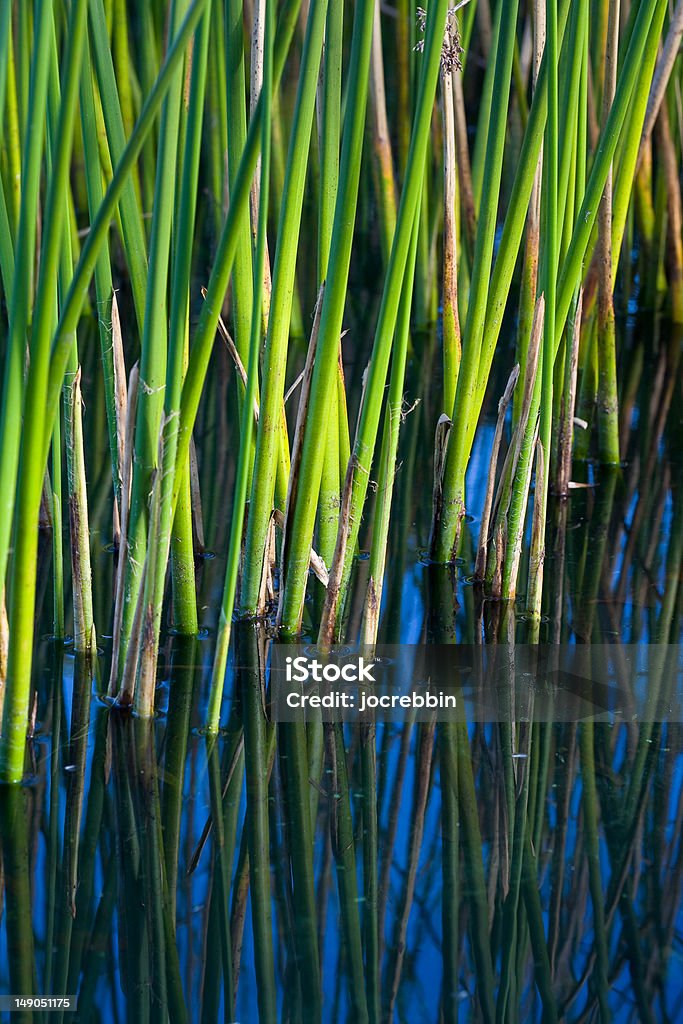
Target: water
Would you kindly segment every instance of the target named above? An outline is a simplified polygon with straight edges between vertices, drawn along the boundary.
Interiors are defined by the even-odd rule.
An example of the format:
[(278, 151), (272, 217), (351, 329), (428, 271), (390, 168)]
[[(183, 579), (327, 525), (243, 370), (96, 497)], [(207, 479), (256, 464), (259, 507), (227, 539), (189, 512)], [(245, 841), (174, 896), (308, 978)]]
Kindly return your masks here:
[[(110, 655), (106, 632), (94, 679), (74, 654), (51, 640), (50, 541), (43, 544), (30, 783), (2, 794), (2, 919), (0, 923), (0, 993), (78, 994), (78, 1011), (63, 1018), (86, 1021), (349, 1021), (378, 1006), (381, 1020), (414, 1022), (489, 1020), (555, 1020), (676, 1021), (683, 996), (681, 886), (683, 879), (683, 747), (680, 722), (533, 723), (378, 723), (375, 734), (353, 728), (312, 731), (306, 741), (297, 727), (267, 724), (261, 712), (266, 628), (249, 626), (237, 630), (238, 674), (231, 663), (219, 738), (212, 742), (203, 733), (223, 572), (232, 468), (225, 443), (216, 444), (215, 424), (229, 406), (226, 365), (220, 353), (197, 432), (208, 547), (217, 555), (200, 563), (200, 638), (165, 637), (159, 668), (158, 717), (150, 724), (111, 708), (104, 699)], [(576, 487), (567, 503), (552, 502), (541, 641), (680, 644), (683, 511), (680, 498), (682, 408), (677, 339), (663, 330), (653, 343), (652, 328), (633, 334), (629, 364), (643, 369), (622, 381), (623, 467), (608, 472), (590, 463), (575, 466)], [(407, 402), (422, 398), (404, 426), (380, 629), (384, 643), (530, 641), (536, 627), (523, 616), (523, 592), (515, 612), (485, 598), (471, 578), (479, 521), (467, 525), (460, 565), (433, 567), (425, 557), (431, 511), (431, 455), (437, 410), (430, 381), (439, 357), (434, 341), (422, 341), (408, 378)], [(102, 436), (90, 436), (96, 622), (109, 624), (114, 554), (106, 547), (111, 513)], [(478, 432), (468, 480), (470, 508), (482, 508), (494, 424), (487, 418)], [(360, 557), (348, 613), (347, 638), (358, 635), (367, 561)], [(510, 352), (502, 352), (489, 397), (492, 410), (509, 371)], [(320, 594), (311, 595), (304, 624), (311, 636)], [(318, 948), (319, 986), (310, 969)]]

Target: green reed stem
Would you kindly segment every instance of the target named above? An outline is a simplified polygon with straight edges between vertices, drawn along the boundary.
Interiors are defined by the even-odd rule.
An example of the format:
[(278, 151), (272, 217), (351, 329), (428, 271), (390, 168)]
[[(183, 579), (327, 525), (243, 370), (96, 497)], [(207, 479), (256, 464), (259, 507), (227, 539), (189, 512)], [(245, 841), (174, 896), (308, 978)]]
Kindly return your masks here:
[[(41, 329), (33, 334), (32, 343), (41, 354), (32, 359), (26, 401), (46, 410), (45, 420), (30, 416), (23, 434), (17, 505), (19, 543), (15, 545), (13, 583), (16, 628), (12, 629), (12, 656), (17, 667), (5, 701), (0, 772), (5, 777), (16, 781), (21, 775), (31, 672), (35, 584), (37, 525), (44, 467), (66, 365), (73, 345), (73, 337), (92, 272), (123, 184), (167, 89), (173, 68), (199, 16), (204, 0), (196, 0), (168, 54), (154, 90), (150, 95), (84, 246), (61, 313), (50, 361), (42, 354), (49, 341), (49, 318), (37, 315), (47, 304), (51, 284), (45, 283), (37, 298), (35, 318)], [(57, 152), (46, 212), (54, 229), (45, 238), (41, 272), (48, 283), (54, 278), (61, 232), (56, 230), (61, 221), (76, 98), (77, 76), (80, 72), (80, 62), (71, 60), (83, 42), (80, 21), (76, 21), (79, 32), (67, 34), (69, 62), (64, 64), (66, 77), (62, 93), (58, 134), (61, 144)], [(81, 15), (80, 1), (72, 10), (72, 20)], [(34, 455), (42, 451), (42, 460)]]
[[(164, 402), (163, 392), (166, 376), (168, 335), (167, 302), (168, 279), (171, 251), (171, 233), (176, 182), (176, 168), (181, 97), (183, 81), (180, 65), (176, 70), (162, 110), (153, 211), (143, 333), (140, 362), (138, 399), (135, 426), (132, 488), (128, 525), (122, 630), (120, 638), (114, 638), (120, 644), (119, 665), (124, 666), (140, 590), (147, 543), (147, 511), (153, 471), (157, 465), (160, 426)], [(189, 0), (173, 0), (170, 16), (171, 34), (175, 35)], [(154, 582), (154, 564), (149, 570), (150, 582)]]
[[(18, 496), (15, 509), (14, 556), (10, 603), (10, 633), (7, 688), (3, 713), (3, 742), (0, 751), (0, 774), (4, 781), (20, 781), (23, 770), (24, 749), (31, 680), (36, 572), (37, 534), (36, 526), (42, 491), (44, 467), (47, 460), (46, 425), (39, 416), (29, 414), (24, 422), (18, 472)], [(62, 229), (77, 100), (82, 48), (85, 36), (86, 0), (76, 0), (71, 8), (64, 60), (64, 75), (57, 133), (58, 144), (53, 157), (53, 172), (50, 179), (44, 219), (52, 228), (43, 237), (39, 276), (30, 346), (30, 365), (26, 387), (25, 410), (45, 409), (48, 383), (50, 342), (52, 319), (50, 315), (62, 241)], [(48, 31), (51, 18), (48, 10)], [(50, 66), (47, 53), (44, 61)], [(50, 423), (48, 438), (53, 430)]]
[[(270, 309), (263, 367), (263, 382), (250, 501), (240, 606), (244, 614), (253, 615), (257, 612), (269, 523), (273, 507), (278, 457), (281, 441), (281, 419), (291, 315), (291, 308), (315, 101), (325, 28), (326, 0), (320, 0), (311, 6), (307, 25), (288, 154), (284, 193), (281, 202)], [(264, 206), (267, 193), (262, 190)], [(254, 420), (249, 405), (249, 419)]]
[(9, 308), (9, 328), (6, 348), (0, 423), (0, 436), (2, 443), (0, 462), (0, 584), (5, 583), (15, 497), (15, 489), (22, 429), (22, 411), (27, 330), (31, 319), (33, 269), (35, 264), (36, 232), (40, 193), (41, 162), (45, 129), (51, 25), (51, 4), (46, 0), (42, 0), (36, 11), (34, 45), (31, 66), (31, 79), (29, 100), (31, 119), (24, 146), (21, 175), (21, 201), (18, 232), (15, 249), (13, 287)]
[[(97, 314), (102, 358), (105, 401), (114, 492), (119, 511), (121, 507), (121, 480), (122, 468), (119, 464), (119, 446), (116, 407), (112, 328), (112, 302), (113, 288), (110, 252), (107, 246), (102, 246), (95, 267), (95, 283), (97, 303)], [(81, 126), (83, 138), (85, 171), (90, 219), (94, 219), (103, 197), (102, 174), (100, 165), (90, 50), (87, 39), (84, 46), (80, 91)]]
[(183, 56), (186, 45), (202, 13), (206, 0), (194, 0), (168, 51), (158, 77), (144, 104), (132, 135), (125, 147), (95, 220), (92, 224), (76, 268), (63, 309), (53, 343), (45, 421), (48, 440), (68, 357), (70, 338), (78, 322), (101, 245), (105, 242), (110, 223), (128, 176), (138, 157), (146, 136), (151, 129), (159, 109), (170, 86), (177, 63)]
[[(252, 180), (258, 157), (264, 96), (262, 91), (250, 122), (247, 138), (232, 193), (228, 213), (221, 233), (205, 298), (190, 354), (187, 371), (183, 385), (178, 422), (177, 453), (176, 466), (180, 466), (187, 455), (223, 302), (231, 272), (237, 243), (236, 229), (242, 204), (247, 203)], [(296, 22), (300, 0), (290, 0), (282, 9), (275, 41), (273, 64), (273, 93), (278, 87)], [(173, 495), (174, 507), (178, 501), (179, 482), (176, 470)]]
[[(263, 106), (261, 114), (261, 158), (260, 197), (257, 243), (254, 263), (253, 298), (249, 360), (246, 391), (242, 408), (240, 446), (231, 522), (228, 559), (214, 659), (212, 687), (209, 706), (208, 727), (210, 731), (218, 731), (222, 692), (226, 669), (239, 566), (245, 507), (251, 461), (254, 409), (262, 322), (263, 292), (270, 171), (272, 80), (273, 73), (272, 18), (267, 22), (262, 94)], [(278, 417), (276, 444), (280, 438)]]
[(455, 556), (461, 521), (465, 511), (464, 477), (453, 487), (459, 452), (466, 435), (463, 426), (471, 418), (481, 358), (488, 298), (490, 293), (491, 265), (497, 221), (497, 214), (505, 143), (512, 64), (516, 35), (518, 0), (501, 5), (499, 34), (495, 62), (491, 115), (489, 120), (482, 188), (466, 322), (462, 342), (462, 356), (452, 420), (457, 425), (450, 438), (444, 477), (443, 508), (437, 512), (438, 524), (434, 532), (435, 541), (434, 554), (438, 561), (447, 561)]
[[(7, 952), (10, 982), (13, 992), (30, 993), (37, 991), (36, 985), (30, 880), (31, 876), (30, 866), (29, 807), (30, 791), (22, 788), (3, 790), (0, 802), (0, 833), (2, 840), (3, 870), (5, 881), (5, 924), (8, 941)], [(29, 1010), (19, 1012), (15, 1018), (24, 1024), (30, 1024), (35, 1015)]]
[[(486, 158), (491, 128), (491, 113), (495, 102), (496, 90), (496, 69), (499, 58), (502, 18), (504, 6), (496, 6), (494, 22), (492, 27), (491, 48), (487, 56), (485, 71), (477, 122), (477, 128), (472, 159), (472, 179), (475, 210), (478, 216), (484, 191), (484, 182)], [(510, 81), (509, 73), (506, 81)]]
[[(332, 0), (327, 7), (322, 84), (318, 94), (320, 115), (319, 147), (320, 151), (320, 198), (318, 222), (318, 291), (324, 285), (327, 273), (339, 176), (339, 161), (341, 130), (342, 59), (343, 55), (343, 0)], [(319, 551), (326, 565), (331, 564), (339, 517), (341, 476), (339, 452), (339, 405), (337, 389), (332, 389), (319, 507)]]
[(619, 262), (629, 206), (641, 149), (641, 139), (648, 103), (649, 94), (657, 59), (663, 24), (666, 13), (666, 5), (659, 5), (652, 20), (640, 68), (639, 79), (633, 92), (632, 105), (626, 128), (615, 178), (612, 223), (612, 272), (614, 280)]
[[(76, 334), (73, 343), (63, 389), (64, 429), (66, 455), (72, 582), (74, 650), (78, 653), (90, 651), (94, 636), (90, 536), (85, 465), (79, 359)], [(49, 175), (52, 169), (52, 156), (55, 146), (60, 94), (58, 72), (58, 57), (56, 39), (53, 29), (48, 96), (48, 139), (47, 166)], [(69, 204), (65, 202), (63, 235), (60, 250), (58, 274), (58, 290), (60, 301), (64, 301), (73, 273), (73, 260)]]
[[(184, 160), (176, 189), (173, 228), (173, 260), (171, 274), (171, 306), (176, 298), (174, 283), (176, 263), (180, 260), (184, 267), (191, 266), (193, 247), (194, 219), (186, 249), (180, 251), (178, 231), (184, 216), (182, 186), (185, 176), (184, 158), (188, 134), (193, 136), (194, 160), (197, 167), (190, 202), (194, 208), (197, 197), (198, 159), (197, 154), (201, 146), (201, 126), (204, 102), (206, 55), (199, 32), (208, 33), (209, 11), (200, 23), (186, 67), (180, 116), (179, 159)], [(179, 634), (196, 635), (198, 628), (193, 528), (193, 500), (191, 482), (192, 453), (181, 470), (183, 475), (171, 535), (171, 572), (173, 628)], [(187, 364), (189, 343), (189, 272), (185, 271), (187, 283), (180, 293), (186, 297), (185, 315), (183, 319), (182, 374)], [(198, 79), (201, 98), (198, 104), (200, 111), (189, 121), (189, 112), (195, 59), (199, 62), (204, 75)], [(155, 620), (163, 602), (164, 584), (155, 570)], [(169, 317), (169, 361), (167, 365), (167, 381), (169, 376), (171, 322)], [(172, 489), (169, 489), (168, 504), (172, 505)], [(160, 544), (160, 554), (165, 548)]]
[[(119, 167), (127, 149), (124, 121), (119, 98), (119, 85), (115, 74), (105, 16), (103, 0), (89, 0), (89, 16), (90, 38), (108, 144), (114, 166)], [(147, 285), (147, 245), (141, 210), (134, 184), (137, 163), (134, 159), (129, 173), (122, 184), (118, 204), (124, 245), (140, 338), (143, 336)], [(145, 144), (143, 139), (140, 142), (140, 149)], [(152, 98), (152, 89), (146, 103)]]
[[(542, 274), (545, 308), (541, 357), (541, 386), (539, 436), (541, 450), (537, 458), (536, 486), (534, 498), (534, 513), (538, 528), (533, 534), (527, 602), (529, 614), (540, 616), (545, 551), (545, 529), (550, 471), (553, 401), (553, 376), (555, 349), (555, 329), (558, 253), (559, 138), (560, 134), (558, 85), (559, 52), (557, 0), (546, 0), (546, 52), (548, 63), (548, 114), (544, 144), (545, 176), (545, 218), (543, 270)], [(542, 458), (543, 472), (538, 472), (538, 458)]]
[[(598, 261), (598, 363), (599, 367), (598, 386), (598, 433), (600, 458), (603, 463), (617, 464), (619, 460), (618, 405), (616, 359), (616, 332), (613, 289), (612, 250), (613, 166), (611, 162), (600, 202), (598, 217), (597, 257)], [(616, 81), (620, 10), (620, 0), (609, 0), (609, 9), (602, 110), (603, 122), (607, 119), (614, 95)]]
[[(243, 0), (225, 0), (226, 69), (228, 132), (228, 186), (232, 195), (246, 140), (246, 105), (244, 51)], [(232, 306), (235, 344), (244, 362), (248, 361), (251, 342), (251, 327), (253, 295), (252, 240), (248, 209), (238, 216), (237, 230), (237, 244), (232, 273)]]
[[(133, 90), (131, 70), (131, 56), (129, 44), (128, 17), (126, 0), (113, 0), (113, 18), (112, 45), (114, 65), (116, 70), (116, 83), (122, 121), (125, 134), (128, 138), (133, 130), (135, 118)], [(131, 174), (138, 207), (142, 211), (142, 203), (138, 170), (136, 166)]]
[(0, 179), (0, 271), (3, 289), (7, 299), (11, 296), (14, 285), (14, 248), (12, 242), (12, 233), (10, 228), (4, 188)]
[(664, 0), (655, 0), (654, 4), (641, 4), (618, 80), (614, 99), (595, 154), (582, 205), (577, 215), (575, 229), (558, 279), (557, 302), (557, 312), (555, 326), (555, 351), (558, 348), (577, 282), (581, 274), (581, 267), (597, 217), (599, 202), (617, 146), (623, 130), (634, 88), (638, 80), (650, 27), (655, 16), (660, 16)]
[(410, 316), (412, 303), (419, 228), (419, 221), (416, 217), (413, 227), (411, 243), (398, 312), (387, 403), (385, 413), (377, 489), (378, 495), (371, 544), (367, 590), (361, 627), (361, 643), (374, 644), (377, 639), (387, 553), (387, 549), (396, 471), (396, 464), (400, 429), (403, 416), (403, 396), (408, 347), (410, 336)]
[[(176, 508), (176, 517), (182, 517), (183, 528), (170, 536), (174, 521), (172, 503), (176, 461), (177, 418), (185, 370), (190, 297), (191, 266), (199, 169), (199, 162), (210, 29), (210, 9), (207, 8), (198, 26), (193, 48), (189, 103), (178, 208), (176, 215), (169, 329), (169, 345), (164, 402), (164, 431), (160, 516), (160, 541), (156, 566), (154, 599), (155, 643), (158, 642), (169, 548), (181, 548), (180, 565), (174, 565), (175, 590), (174, 595), (174, 626), (187, 635), (197, 632), (197, 616), (193, 564), (187, 564), (192, 554), (191, 529), (191, 513), (187, 506), (189, 487), (189, 450), (179, 470), (182, 478), (178, 489), (182, 496)], [(190, 578), (180, 581), (177, 576), (184, 570)]]
[[(338, 536), (335, 554), (335, 583), (331, 578), (326, 597), (327, 621), (334, 621), (349, 578), (377, 433), (387, 372), (413, 224), (419, 208), (430, 123), (429, 116), (435, 97), (447, 4), (440, 2), (432, 7), (427, 20), (424, 50), (413, 133), (390, 261), (385, 282), (360, 420), (348, 471), (350, 492), (349, 516)], [(287, 556), (282, 624), (286, 631), (296, 632), (300, 626), (315, 503), (319, 486), (322, 453), (316, 449), (315, 431), (326, 424), (327, 399), (334, 369), (343, 306), (344, 294), (339, 294), (348, 273), (348, 255), (342, 280), (336, 279), (332, 256), (328, 278), (330, 284), (325, 294), (299, 484), (293, 537)], [(343, 217), (344, 206), (338, 206), (335, 223), (340, 220), (340, 229), (345, 231), (352, 218)], [(341, 178), (345, 180), (346, 161), (351, 154), (346, 151), (348, 118), (345, 127)]]
[(288, 525), (286, 550), (283, 555), (283, 581), (282, 624), (285, 632), (297, 632), (300, 626), (325, 450), (318, 440), (327, 430), (330, 393), (337, 373), (339, 343), (349, 270), (361, 164), (373, 21), (373, 4), (365, 0), (360, 0), (355, 10), (352, 44), (348, 75), (347, 114), (344, 125), (339, 186), (336, 204), (326, 287), (323, 300), (318, 341), (298, 480), (293, 505), (293, 519)]
[[(454, 548), (459, 518), (453, 511), (464, 507), (464, 477), (505, 306), (524, 225), (524, 214), (528, 205), (547, 107), (547, 62), (544, 56), (517, 167), (517, 171), (489, 290), (484, 337), (475, 397), (464, 418), (457, 415), (458, 401), (457, 395), (455, 421), (467, 423), (466, 435), (459, 429), (450, 438), (444, 478), (444, 514), (437, 546), (437, 558), (447, 560)], [(614, 104), (596, 152), (585, 198), (576, 220), (576, 227), (558, 281), (555, 339), (556, 350), (566, 321), (573, 293), (597, 215), (598, 201), (621, 129), (653, 15), (661, 13), (661, 0), (653, 7), (641, 5), (620, 76)], [(565, 0), (559, 12), (559, 39), (563, 36), (570, 4)]]
[(386, 93), (380, 6), (376, 6), (374, 18), (370, 78), (370, 102), (373, 149), (373, 167), (380, 233), (381, 250), (384, 261), (388, 265), (396, 224), (397, 206), (392, 149), (386, 102)]
[[(3, 0), (0, 10), (0, 114), (5, 126), (5, 147), (6, 145), (8, 179), (5, 183), (8, 195), (7, 205), (8, 223), (12, 230), (12, 238), (16, 231), (19, 219), (21, 187), (21, 144), (19, 134), (14, 57), (14, 43), (12, 33), (12, 0)], [(7, 289), (7, 296), (11, 295), (11, 289)]]
[(52, 497), (53, 581), (53, 628), (56, 641), (64, 641), (65, 631), (63, 546), (62, 529), (63, 531), (62, 470), (61, 425), (59, 416), (55, 421), (52, 442), (52, 461), (51, 465)]

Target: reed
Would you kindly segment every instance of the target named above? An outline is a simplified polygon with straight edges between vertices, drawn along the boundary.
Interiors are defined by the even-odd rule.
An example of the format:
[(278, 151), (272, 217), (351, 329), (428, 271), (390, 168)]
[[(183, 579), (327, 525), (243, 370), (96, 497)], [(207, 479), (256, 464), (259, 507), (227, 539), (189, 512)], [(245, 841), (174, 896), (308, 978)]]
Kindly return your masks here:
[[(446, 9), (432, 7), (426, 20), (424, 53), (413, 132), (392, 249), (373, 346), (373, 352), (351, 458), (348, 465), (345, 489), (349, 495), (349, 513), (341, 518), (335, 551), (334, 584), (328, 587), (321, 631), (326, 640), (335, 628), (340, 606), (344, 599), (360, 524), (360, 515), (367, 491), (370, 468), (378, 428), (381, 403), (400, 300), (399, 282), (404, 278), (413, 223), (421, 208), (422, 169), (427, 147), (429, 123), (423, 112), (433, 107), (441, 56)], [(296, 610), (296, 618), (287, 621), (287, 604), (285, 604), (285, 623), (288, 629), (299, 625), (301, 609)]]
[(325, 292), (322, 305), (318, 343), (296, 489), (289, 504), (293, 520), (289, 523), (283, 560), (283, 599), (281, 609), (281, 621), (285, 633), (299, 631), (303, 609), (303, 601), (323, 463), (323, 453), (316, 435), (327, 430), (329, 405), (328, 397), (337, 373), (338, 348), (343, 316), (358, 193), (373, 25), (373, 4), (363, 1), (356, 6), (349, 70), (349, 91), (347, 95), (347, 115), (344, 125), (338, 187)]
[(313, 116), (325, 26), (326, 3), (311, 6), (302, 56), (302, 65), (292, 126), (278, 236), (280, 243), (277, 250), (273, 276), (273, 287), (263, 369), (264, 385), (258, 428), (245, 552), (245, 570), (242, 586), (241, 603), (246, 614), (254, 615), (258, 609), (266, 545), (266, 537), (274, 500), (278, 458), (281, 440), (281, 410), (283, 399), (292, 297)]

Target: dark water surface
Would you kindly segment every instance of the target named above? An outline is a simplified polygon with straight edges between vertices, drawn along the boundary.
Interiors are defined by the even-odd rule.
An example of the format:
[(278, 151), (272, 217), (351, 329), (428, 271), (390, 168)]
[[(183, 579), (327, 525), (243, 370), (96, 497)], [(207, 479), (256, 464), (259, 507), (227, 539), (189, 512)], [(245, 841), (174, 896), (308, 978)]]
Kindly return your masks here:
[[(229, 670), (220, 737), (214, 742), (203, 735), (232, 489), (232, 457), (225, 439), (231, 382), (220, 352), (197, 435), (209, 556), (199, 562), (201, 637), (167, 636), (160, 661), (159, 717), (148, 723), (109, 707), (102, 697), (108, 676), (113, 554), (109, 549), (111, 507), (102, 436), (90, 436), (95, 603), (102, 652), (91, 687), (87, 667), (51, 639), (50, 540), (42, 542), (41, 638), (37, 641), (35, 723), (30, 749), (31, 784), (1, 793), (3, 902), (0, 907), (0, 993), (78, 994), (78, 1011), (64, 1018), (85, 1021), (395, 1021), (683, 1021), (683, 735), (680, 721), (449, 723), (397, 723), (303, 731), (292, 725), (271, 725), (262, 714), (268, 626), (243, 625), (235, 633), (240, 671)], [(612, 471), (577, 463), (569, 502), (552, 501), (541, 630), (515, 610), (484, 599), (471, 577), (479, 523), (469, 522), (458, 566), (432, 567), (423, 555), (429, 533), (433, 431), (439, 413), (431, 384), (440, 355), (433, 339), (418, 341), (406, 391), (407, 404), (421, 398), (404, 425), (379, 641), (396, 644), (508, 642), (680, 644), (683, 507), (680, 498), (683, 413), (678, 338), (651, 326), (634, 330), (628, 372), (622, 375), (622, 466)], [(478, 431), (468, 479), (470, 509), (482, 509), (494, 424), (487, 418)], [(361, 554), (348, 614), (347, 639), (358, 635), (367, 563)], [(491, 387), (492, 410), (513, 361), (507, 352)], [(312, 636), (320, 595), (312, 592), (304, 625)], [(652, 668), (654, 684), (672, 670), (666, 661)]]

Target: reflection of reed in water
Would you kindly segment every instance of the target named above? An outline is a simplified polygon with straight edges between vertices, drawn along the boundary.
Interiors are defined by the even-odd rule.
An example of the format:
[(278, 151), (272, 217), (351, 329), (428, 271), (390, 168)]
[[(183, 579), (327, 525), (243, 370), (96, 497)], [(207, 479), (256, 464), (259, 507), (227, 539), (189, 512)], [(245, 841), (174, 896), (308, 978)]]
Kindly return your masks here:
[[(641, 1020), (661, 1019), (673, 996), (672, 948), (679, 925), (683, 799), (675, 752), (681, 739), (679, 724), (572, 725), (507, 720), (500, 725), (381, 723), (358, 730), (326, 725), (321, 771), (310, 776), (306, 726), (269, 723), (265, 715), (264, 635), (258, 627), (239, 628), (240, 689), (225, 733), (207, 743), (192, 730), (202, 713), (193, 696), (194, 671), (186, 637), (171, 643), (169, 712), (153, 723), (93, 704), (89, 734), (77, 702), (60, 732), (52, 706), (53, 756), (45, 758), (40, 740), (33, 788), (10, 788), (3, 797), (3, 942), (9, 956), (1, 976), (4, 989), (80, 993), (79, 1020), (116, 1012), (130, 1020), (216, 1020), (224, 1005), (228, 1019), (335, 1020), (351, 1012), (362, 1020), (461, 1018), (578, 1020), (621, 1012), (628, 991)], [(672, 627), (667, 593), (656, 626), (664, 633)], [(55, 845), (56, 859), (38, 855), (45, 835)], [(668, 670), (663, 661), (651, 665), (651, 686)], [(500, 647), (500, 657), (514, 659), (514, 646)], [(55, 700), (63, 699), (57, 665)]]

